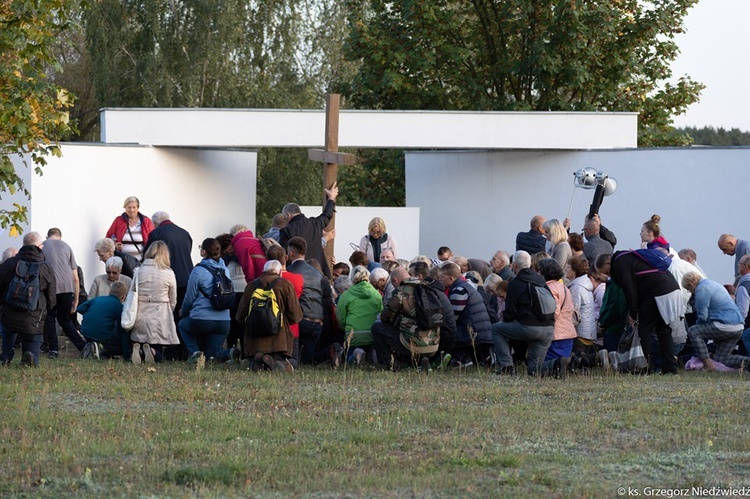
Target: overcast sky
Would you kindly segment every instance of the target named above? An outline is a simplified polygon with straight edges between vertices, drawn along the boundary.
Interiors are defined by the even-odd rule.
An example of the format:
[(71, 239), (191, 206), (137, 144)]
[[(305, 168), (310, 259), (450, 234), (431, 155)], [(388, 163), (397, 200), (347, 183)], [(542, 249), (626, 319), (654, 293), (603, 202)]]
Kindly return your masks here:
[(675, 126), (709, 126), (739, 129), (750, 132), (750, 52), (750, 23), (750, 0), (701, 0), (690, 12), (685, 20), (686, 33), (676, 38), (682, 54), (672, 65), (673, 75), (677, 77), (687, 74), (694, 80), (705, 84), (706, 88), (702, 93), (700, 102), (689, 107), (687, 113), (674, 119)]

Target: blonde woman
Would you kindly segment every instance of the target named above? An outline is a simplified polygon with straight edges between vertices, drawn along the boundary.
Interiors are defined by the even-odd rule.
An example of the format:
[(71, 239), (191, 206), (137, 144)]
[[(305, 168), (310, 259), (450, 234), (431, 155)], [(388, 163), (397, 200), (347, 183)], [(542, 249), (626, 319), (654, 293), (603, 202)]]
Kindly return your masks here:
[(143, 249), (146, 245), (150, 233), (154, 228), (152, 220), (139, 212), (140, 203), (138, 198), (134, 196), (130, 196), (125, 199), (123, 207), (126, 211), (115, 219), (107, 232), (106, 237), (112, 239), (115, 243), (115, 249), (137, 258), (140, 260), (143, 255)]
[(379, 217), (375, 217), (369, 222), (367, 235), (363, 236), (358, 249), (366, 254), (370, 262), (379, 262), (381, 251), (385, 249), (390, 249), (393, 253), (394, 258), (398, 257), (397, 245), (394, 239), (386, 233), (386, 226), (384, 220)]
[(134, 364), (139, 364), (143, 361), (147, 364), (153, 364), (158, 350), (161, 346), (178, 345), (179, 341), (173, 315), (173, 311), (176, 305), (177, 297), (175, 276), (170, 266), (170, 259), (168, 247), (164, 242), (158, 241), (150, 245), (144, 257), (144, 262), (135, 274), (134, 283), (137, 288), (139, 297), (137, 314), (135, 324), (131, 332), (131, 340), (133, 344), (133, 351), (131, 359)]
[(568, 233), (563, 224), (556, 219), (550, 219), (545, 222), (543, 226), (545, 236), (550, 243), (550, 247), (548, 252), (553, 259), (564, 269), (572, 254), (571, 246), (568, 242)]

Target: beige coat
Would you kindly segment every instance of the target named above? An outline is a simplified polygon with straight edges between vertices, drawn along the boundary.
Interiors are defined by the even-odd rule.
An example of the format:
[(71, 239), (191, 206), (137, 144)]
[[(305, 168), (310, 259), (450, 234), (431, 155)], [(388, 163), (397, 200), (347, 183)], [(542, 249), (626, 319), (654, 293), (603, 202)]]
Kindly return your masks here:
[(171, 269), (161, 269), (156, 266), (154, 260), (146, 259), (138, 270), (136, 275), (139, 297), (138, 310), (134, 327), (131, 332), (131, 341), (156, 345), (177, 345), (179, 341), (173, 316), (177, 296), (175, 275)]

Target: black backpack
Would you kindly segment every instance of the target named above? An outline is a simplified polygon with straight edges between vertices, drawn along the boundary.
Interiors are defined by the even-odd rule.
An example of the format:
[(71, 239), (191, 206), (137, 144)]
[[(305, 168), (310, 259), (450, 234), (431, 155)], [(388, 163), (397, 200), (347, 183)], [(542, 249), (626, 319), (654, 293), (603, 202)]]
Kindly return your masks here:
[(39, 264), (19, 260), (16, 266), (15, 273), (9, 284), (5, 298), (4, 305), (20, 310), (27, 311), (34, 311), (38, 308), (40, 291)]
[(209, 300), (213, 308), (217, 310), (226, 310), (232, 308), (235, 303), (235, 296), (233, 284), (230, 278), (225, 273), (223, 268), (213, 268), (199, 262), (198, 266), (202, 267), (209, 271), (213, 277), (212, 289), (210, 295), (199, 287), (199, 291)]
[(279, 278), (277, 278), (266, 286), (262, 286), (260, 279), (255, 279), (254, 284), (255, 288), (250, 300), (248, 314), (245, 321), (246, 332), (253, 337), (264, 337), (278, 335), (283, 326), (283, 315), (273, 287)]
[(427, 330), (436, 328), (445, 325), (445, 319), (443, 313), (443, 307), (439, 295), (440, 291), (426, 283), (421, 283), (414, 287), (415, 307), (415, 320), (420, 330)]

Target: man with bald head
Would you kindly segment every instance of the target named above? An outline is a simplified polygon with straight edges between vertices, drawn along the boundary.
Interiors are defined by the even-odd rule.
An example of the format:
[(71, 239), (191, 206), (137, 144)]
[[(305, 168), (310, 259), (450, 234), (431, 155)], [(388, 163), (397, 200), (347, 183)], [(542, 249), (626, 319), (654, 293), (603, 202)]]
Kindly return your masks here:
[(547, 241), (544, 232), (543, 226), (546, 220), (542, 215), (535, 215), (530, 222), (530, 230), (527, 232), (519, 232), (516, 239), (516, 251), (525, 251), (532, 255), (539, 252), (545, 251), (545, 246)]
[(744, 240), (740, 240), (731, 234), (722, 234), (718, 241), (718, 248), (726, 255), (735, 257), (735, 265), (734, 274), (735, 278), (734, 285), (736, 286), (740, 276), (739, 267), (740, 261), (743, 256), (750, 253), (750, 242)]
[(600, 233), (601, 225), (597, 217), (585, 221), (583, 232), (587, 241), (584, 245), (583, 252), (592, 268), (598, 257), (603, 254), (613, 254), (613, 245), (600, 237)]
[[(56, 307), (56, 284), (54, 272), (47, 264), (42, 249), (45, 243), (38, 232), (28, 232), (23, 239), (23, 246), (16, 256), (7, 259), (0, 266), (0, 295), (4, 302), (2, 309), (2, 322), (5, 330), (2, 339), (2, 351), (0, 358), (2, 365), (9, 365), (14, 355), (14, 344), (19, 337), (22, 347), (21, 365), (30, 367), (38, 365), (40, 348), (42, 342), (43, 330), (47, 313)], [(21, 300), (15, 300), (13, 293), (8, 293), (8, 289), (16, 273), (23, 275), (38, 274), (39, 293), (35, 300), (29, 300), (25, 303)], [(22, 293), (21, 296), (28, 296)]]

